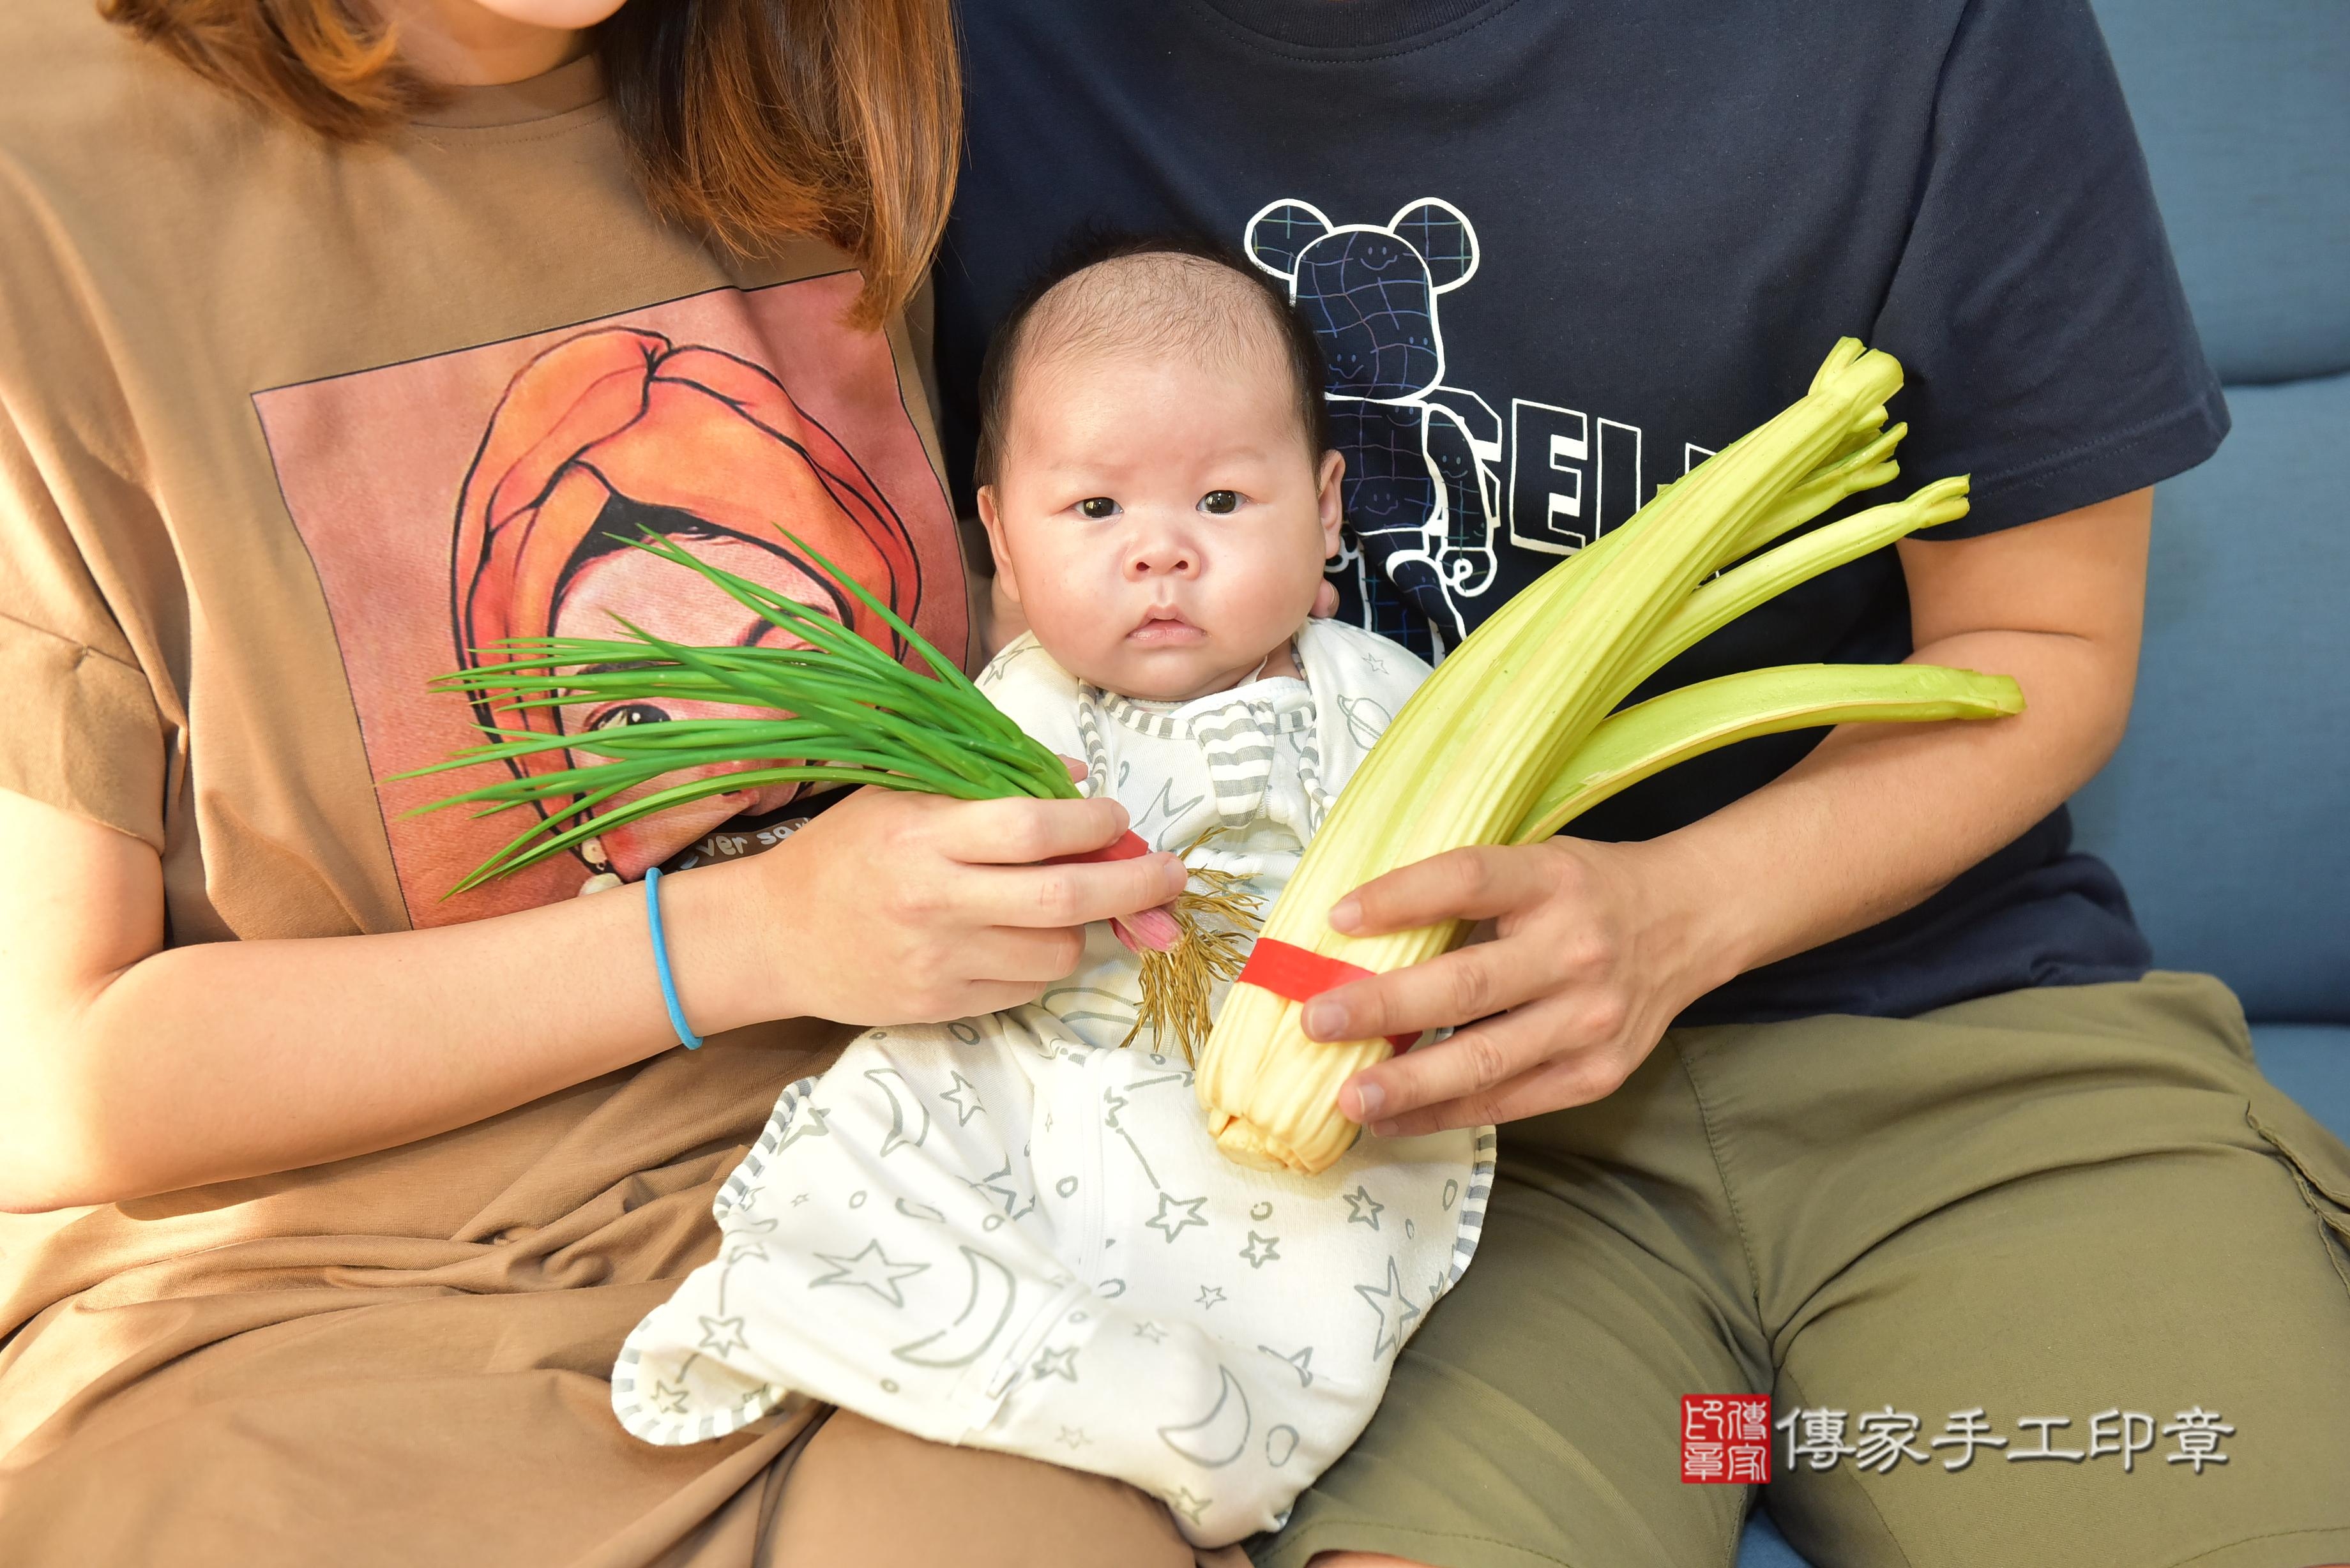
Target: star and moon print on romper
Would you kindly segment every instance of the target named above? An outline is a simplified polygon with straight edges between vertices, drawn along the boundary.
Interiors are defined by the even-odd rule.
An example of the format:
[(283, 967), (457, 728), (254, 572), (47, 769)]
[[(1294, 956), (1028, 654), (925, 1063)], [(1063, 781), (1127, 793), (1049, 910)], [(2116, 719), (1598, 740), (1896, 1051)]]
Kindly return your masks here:
[[(936, 1440), (1000, 1449), (1131, 1480), (1166, 1500), (1192, 1542), (1216, 1545), (1276, 1524), (1298, 1491), (1349, 1446), (1375, 1408), (1396, 1353), (1474, 1254), (1495, 1147), (1490, 1128), (1370, 1142), (1317, 1178), (1239, 1170), (1213, 1147), (1183, 1064), (1154, 1052), (1096, 1047), (1041, 1007), (941, 1025), (868, 1031), (829, 1075), (794, 1085), (717, 1202), (721, 1251), (632, 1334), (615, 1373), (614, 1407), (629, 1431), (655, 1443), (695, 1442), (735, 1431), (780, 1406), (791, 1388)], [(1024, 1136), (1055, 1122), (1087, 1129), (1082, 1137)], [(934, 1185), (910, 1189), (918, 1166)], [(1467, 1173), (1428, 1180), (1438, 1165)]]

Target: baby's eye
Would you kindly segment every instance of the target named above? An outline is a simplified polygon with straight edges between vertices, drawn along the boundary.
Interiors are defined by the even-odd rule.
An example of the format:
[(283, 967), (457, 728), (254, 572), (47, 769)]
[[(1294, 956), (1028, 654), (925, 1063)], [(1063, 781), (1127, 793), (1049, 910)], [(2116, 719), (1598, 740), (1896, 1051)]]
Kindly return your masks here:
[(1199, 509), (1211, 514), (1228, 514), (1237, 511), (1241, 499), (1235, 492), (1229, 490), (1217, 490), (1207, 493), (1199, 502)]
[(1077, 509), (1084, 517), (1092, 520), (1104, 520), (1116, 516), (1119, 511), (1118, 504), (1112, 498), (1102, 496), (1086, 498), (1077, 504)]

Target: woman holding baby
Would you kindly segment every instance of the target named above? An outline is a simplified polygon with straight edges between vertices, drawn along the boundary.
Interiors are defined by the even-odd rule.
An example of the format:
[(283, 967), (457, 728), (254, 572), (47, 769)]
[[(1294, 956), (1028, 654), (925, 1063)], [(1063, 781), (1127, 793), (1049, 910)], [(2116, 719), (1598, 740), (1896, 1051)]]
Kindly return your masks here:
[[(650, 532), (856, 625), (774, 526), (790, 524), (944, 647), (972, 645), (959, 545), (933, 462), (918, 295), (952, 182), (960, 107), (945, 5), (404, 2), (363, 29), (338, 5), (36, 2), (0, 19), (0, 639), (20, 706), (0, 730), (0, 832), (20, 870), (0, 918), (0, 1193), (7, 1334), (0, 1380), (0, 1558), (9, 1563), (842, 1561), (890, 1542), (931, 1561), (947, 1528), (1045, 1552), (1106, 1528), (1066, 1505), (971, 1517), (1030, 1470), (1172, 1544), (1163, 1510), (1089, 1478), (798, 1416), (737, 1441), (659, 1451), (613, 1424), (606, 1383), (620, 1335), (706, 1252), (709, 1202), (776, 1096), (839, 1038), (829, 1024), (957, 1017), (1026, 999), (1074, 963), (1085, 923), (1161, 903), (1181, 882), (1171, 856), (1085, 867), (1032, 864), (1107, 843), (1127, 825), (1109, 801), (966, 804), (874, 792), (820, 813), (770, 854), (725, 856), (662, 888), (676, 985), (707, 1050), (681, 1053), (655, 982), (640, 877), (742, 811), (769, 840), (807, 805), (738, 794), (476, 898), (444, 895), (510, 828), (402, 815), (443, 790), (378, 783), (463, 744), (474, 715), (421, 685), (500, 639), (636, 624), (698, 642), (753, 637), (731, 602), (665, 581), (619, 543)], [(579, 731), (649, 715), (563, 714)]]
[[(750, 795), (454, 900), (446, 890), (510, 828), (403, 814), (431, 789), (380, 782), (466, 743), (470, 720), (421, 696), (479, 642), (628, 617), (697, 640), (762, 636), (694, 592), (639, 579), (610, 538), (650, 532), (853, 621), (771, 526), (806, 528), (935, 643), (986, 653), (962, 570), (929, 400), (923, 266), (946, 219), (960, 112), (944, 5), (389, 0), (369, 7), (251, 0), (29, 0), (0, 22), (0, 639), (17, 699), (0, 742), (0, 1555), (15, 1563), (1154, 1563), (1189, 1557), (1162, 1507), (1111, 1481), (804, 1409), (720, 1442), (655, 1449), (614, 1425), (606, 1381), (620, 1337), (714, 1249), (709, 1208), (783, 1085), (819, 1068), (851, 1024), (955, 1018), (1027, 1001), (1078, 962), (1086, 924), (1160, 904), (1183, 883), (1173, 856), (1057, 867), (1126, 828), (1114, 802), (962, 804), (866, 791), (831, 805)], [(1991, 139), (2017, 60), (2089, 61), (2074, 11), (2036, 36), (2002, 5), (1840, 42), (1926, 130), (1895, 177), (1832, 168), (1738, 231), (1761, 272), (1727, 284), (1661, 235), (1693, 196), (1772, 177), (1789, 139), (1860, 158), (1869, 140), (1682, 113), (1629, 7), (1601, 6), (1564, 43), (1533, 7), (1413, 0), (1205, 0), (1149, 17), (1040, 0), (972, 13), (972, 163), (942, 281), (948, 409), (967, 409), (978, 344), (1058, 230), (1080, 217), (1211, 231), (1347, 333), (1349, 266), (1378, 274), (1406, 382), (1331, 386), (1348, 454), (1446, 454), (1447, 507), (1400, 458), (1341, 561), (1341, 613), (1432, 652), (1638, 492), (1639, 457), (1733, 437), (1825, 348), (1807, 310), (1864, 330), (1911, 364), (1931, 457), (1976, 470), (1981, 536), (1914, 545), (1716, 660), (1736, 669), (1827, 647), (2015, 673), (2033, 709), (1998, 732), (1831, 737), (1625, 811), (1589, 840), (1443, 858), (1381, 880), (1332, 917), (1359, 928), (1492, 919), (1497, 940), (1324, 999), (1330, 1038), (1490, 1020), (1350, 1085), (1347, 1114), (1398, 1132), (1503, 1120), (1502, 1175), (1479, 1264), (1405, 1348), (1389, 1403), (1261, 1561), (1720, 1561), (1742, 1491), (1678, 1484), (1679, 1395), (1750, 1392), (1843, 1409), (2216, 1405), (2273, 1449), (2194, 1494), (2079, 1469), (1782, 1480), (1773, 1503), (1803, 1543), (1870, 1563), (1983, 1517), (2126, 1560), (2298, 1561), (2350, 1549), (2315, 1478), (2342, 1473), (2343, 1355), (2265, 1381), (2238, 1346), (2313, 1343), (2343, 1303), (2286, 1170), (2242, 1125), (2243, 1103), (2317, 1144), (2237, 1054), (2225, 993), (2144, 971), (2115, 895), (2038, 827), (2109, 751), (2128, 706), (2150, 483), (2206, 454), (2220, 430), (2137, 187), (2053, 172)], [(1981, 210), (2025, 211), (2055, 188), (2047, 293), (1985, 304), (1955, 248)], [(1477, 348), (1599, 363), (1565, 280), (1621, 316), (1649, 361), (1612, 382), (1510, 383)], [(1544, 101), (1514, 70), (1605, 61), (1612, 118), (1567, 136), (1463, 120)], [(2004, 313), (2074, 324), (2058, 389), (1954, 373), (2022, 357), (1983, 336)], [(657, 986), (641, 875), (657, 863), (677, 992), (706, 1049), (685, 1054)], [(1627, 212), (1552, 206), (1529, 151), (1566, 146)], [(1638, 129), (1661, 125), (1749, 168), (1716, 185)], [(1811, 56), (1715, 37), (1685, 52), (1763, 72)], [(1538, 244), (1591, 265), (1502, 287)], [(2159, 1332), (2185, 1384), (2129, 1383)], [(1687, 314), (1753, 298), (1755, 319), (1691, 335)], [(2081, 119), (2110, 159), (2116, 104), (2091, 91)], [(1525, 184), (1456, 201), (1472, 169)], [(1850, 943), (1947, 886), (1927, 917)]]

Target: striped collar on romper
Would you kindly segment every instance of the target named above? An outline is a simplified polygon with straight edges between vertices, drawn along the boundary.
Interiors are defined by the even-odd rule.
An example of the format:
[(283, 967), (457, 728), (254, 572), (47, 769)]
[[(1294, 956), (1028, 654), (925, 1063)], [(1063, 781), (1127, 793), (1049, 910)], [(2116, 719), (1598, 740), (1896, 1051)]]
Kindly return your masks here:
[(1087, 684), (1080, 687), (1079, 727), (1091, 778), (1111, 778), (1107, 752), (1100, 733), (1099, 718), (1105, 716), (1121, 727), (1162, 741), (1184, 741), (1198, 747), (1207, 765), (1219, 822), (1237, 827), (1263, 812), (1276, 755), (1276, 736), (1293, 736), (1311, 833), (1327, 812), (1329, 802), (1320, 779), (1320, 752), (1314, 734), (1317, 702), (1305, 680), (1284, 677), (1248, 682), (1230, 691), (1179, 702), (1135, 699)]

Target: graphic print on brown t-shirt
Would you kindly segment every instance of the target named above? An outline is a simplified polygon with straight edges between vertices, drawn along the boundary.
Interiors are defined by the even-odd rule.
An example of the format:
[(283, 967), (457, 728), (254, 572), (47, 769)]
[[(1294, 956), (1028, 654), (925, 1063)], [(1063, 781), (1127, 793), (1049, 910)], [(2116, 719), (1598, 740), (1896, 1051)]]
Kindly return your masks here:
[[(494, 643), (548, 635), (619, 636), (618, 618), (681, 644), (718, 645), (775, 639), (779, 634), (697, 576), (627, 546), (650, 531), (893, 646), (885, 626), (792, 550), (786, 528), (844, 568), (941, 648), (963, 647), (966, 611), (951, 514), (907, 408), (888, 338), (840, 324), (859, 279), (843, 272), (748, 291), (724, 287), (570, 327), (257, 393), (254, 399), (287, 508), (317, 568), (359, 719), (370, 773), (379, 782), (474, 744), (490, 716), (458, 696), (426, 692), (432, 676), (495, 659)], [(568, 897), (605, 864), (630, 878), (679, 843), (680, 815), (665, 814), (602, 836), (599, 861), (567, 854), (452, 898), (447, 889), (527, 824), (517, 811), (479, 819), (458, 808), (411, 817), (409, 809), (489, 781), (497, 763), (380, 787), (386, 828), (409, 919), (419, 927), (494, 915)], [(558, 734), (663, 717), (743, 712), (711, 703), (629, 703), (504, 713), (502, 722)], [(791, 797), (785, 785), (691, 804), (691, 836), (739, 813), (772, 811)], [(567, 747), (529, 760), (550, 770), (596, 762)]]

